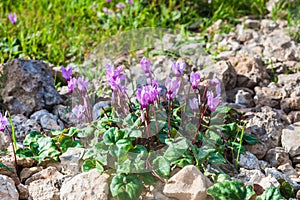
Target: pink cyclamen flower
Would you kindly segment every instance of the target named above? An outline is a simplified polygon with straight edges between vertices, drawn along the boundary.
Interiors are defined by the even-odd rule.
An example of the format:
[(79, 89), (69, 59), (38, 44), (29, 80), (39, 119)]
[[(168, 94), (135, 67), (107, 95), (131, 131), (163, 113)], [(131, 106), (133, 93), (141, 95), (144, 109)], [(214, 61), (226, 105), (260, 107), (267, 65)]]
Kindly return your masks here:
[(72, 113), (77, 117), (77, 120), (82, 120), (84, 112), (85, 112), (86, 106), (87, 105), (77, 105), (72, 109)]
[(83, 76), (81, 79), (81, 77), (77, 79), (77, 86), (80, 92), (83, 93), (87, 92), (88, 86), (89, 85), (88, 80), (89, 82), (88, 78), (84, 79)]
[(72, 75), (72, 68), (71, 67), (65, 68), (63, 66), (61, 67), (62, 73), (62, 75), (66, 81), (69, 81)]
[(166, 96), (167, 94), (167, 100), (173, 100), (176, 96), (179, 90), (180, 86), (179, 81), (175, 78), (172, 79), (168, 77), (166, 80), (165, 85), (167, 89), (167, 91)]
[(15, 24), (17, 21), (17, 17), (16, 13), (9, 13), (8, 16), (9, 21), (13, 24)]
[(126, 87), (122, 87), (122, 81), (125, 80), (126, 77), (123, 73), (122, 75), (123, 66), (120, 66), (115, 69), (114, 70), (114, 66), (110, 64), (107, 64), (106, 67), (106, 77), (109, 84), (114, 92), (117, 92), (119, 90), (123, 93), (126, 89)]
[(71, 78), (68, 82), (68, 91), (69, 93), (73, 93), (73, 92), (75, 88), (77, 83), (77, 79), (75, 78)]
[(102, 9), (105, 14), (108, 15), (112, 14), (113, 13), (112, 10), (109, 9), (105, 7), (102, 8), (104, 9)]
[(131, 5), (135, 4), (134, 3), (134, 1), (132, 0), (127, 0), (127, 3)]
[(199, 108), (199, 103), (197, 98), (192, 98), (194, 99), (189, 99), (189, 103), (192, 110), (197, 111)]
[(197, 89), (200, 82), (200, 74), (192, 72), (190, 76), (190, 82), (192, 86), (193, 89)]
[(221, 96), (221, 83), (220, 79), (217, 78), (215, 74), (213, 78), (213, 80), (212, 78), (209, 82), (210, 86), (214, 86), (216, 88), (216, 92), (217, 96)]
[(183, 62), (173, 62), (172, 65), (172, 69), (176, 77), (180, 77), (183, 73), (184, 69), (186, 68), (186, 64)]
[(0, 131), (4, 131), (6, 127), (9, 123), (9, 122), (7, 118), (5, 114), (4, 117), (0, 112)]
[(123, 10), (125, 8), (125, 4), (121, 3), (117, 3), (119, 4), (116, 4), (116, 6), (119, 10)]
[(220, 101), (220, 97), (216, 96), (218, 97), (214, 97), (213, 94), (213, 92), (211, 91), (207, 91), (206, 95), (207, 99), (207, 104), (211, 112), (215, 111)]
[(161, 90), (161, 88), (159, 88), (155, 85), (146, 85), (148, 86), (143, 86), (143, 87), (138, 89), (136, 95), (136, 97), (140, 104), (142, 109), (147, 107), (149, 104), (153, 104), (159, 94)]
[(140, 62), (142, 68), (145, 74), (151, 74), (151, 64), (150, 60), (148, 60), (144, 57), (143, 57)]

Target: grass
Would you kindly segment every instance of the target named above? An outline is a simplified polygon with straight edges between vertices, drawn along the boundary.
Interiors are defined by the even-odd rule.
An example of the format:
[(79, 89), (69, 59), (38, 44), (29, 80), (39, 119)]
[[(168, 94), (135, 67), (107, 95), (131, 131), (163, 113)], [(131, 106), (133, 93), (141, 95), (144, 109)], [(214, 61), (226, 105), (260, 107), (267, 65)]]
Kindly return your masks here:
[[(72, 63), (82, 63), (91, 52), (99, 44), (106, 39), (123, 31), (146, 27), (154, 27), (167, 28), (173, 30), (182, 30), (186, 32), (195, 31), (199, 32), (203, 31), (217, 20), (220, 19), (226, 20), (230, 24), (234, 24), (238, 18), (247, 15), (254, 15), (261, 18), (267, 13), (265, 5), (266, 0), (250, 0), (212, 0), (210, 3), (205, 0), (192, 1), (176, 0), (135, 0), (134, 5), (130, 5), (124, 1), (113, 1), (109, 4), (104, 0), (99, 1), (89, 0), (28, 0), (20, 1), (6, 0), (0, 2), (0, 63), (3, 63), (14, 58), (41, 59), (51, 63), (57, 66)], [(7, 19), (8, 13), (16, 13), (18, 18), (17, 23), (14, 25)], [(295, 15), (291, 5), (288, 9), (291, 25), (294, 21), (299, 12)], [(117, 2), (123, 2), (126, 6), (124, 10), (120, 11), (115, 7)], [(103, 8), (107, 8), (116, 12), (108, 15), (103, 12)], [(282, 6), (277, 10), (286, 9), (286, 6)], [(296, 35), (299, 37), (299, 31)]]

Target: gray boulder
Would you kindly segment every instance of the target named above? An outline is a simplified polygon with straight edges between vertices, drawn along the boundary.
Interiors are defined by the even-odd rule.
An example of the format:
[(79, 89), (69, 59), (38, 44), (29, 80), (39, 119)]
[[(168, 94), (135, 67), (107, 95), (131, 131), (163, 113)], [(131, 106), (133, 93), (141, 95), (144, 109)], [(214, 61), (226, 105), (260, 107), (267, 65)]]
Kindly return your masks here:
[(3, 70), (1, 86), (0, 93), (2, 97), (4, 103), (12, 114), (23, 114), (27, 117), (35, 111), (43, 109), (51, 109), (53, 106), (62, 102), (62, 99), (59, 95), (55, 88), (54, 83), (53, 74), (50, 68), (47, 64), (42, 61), (17, 59), (8, 62), (3, 65)]

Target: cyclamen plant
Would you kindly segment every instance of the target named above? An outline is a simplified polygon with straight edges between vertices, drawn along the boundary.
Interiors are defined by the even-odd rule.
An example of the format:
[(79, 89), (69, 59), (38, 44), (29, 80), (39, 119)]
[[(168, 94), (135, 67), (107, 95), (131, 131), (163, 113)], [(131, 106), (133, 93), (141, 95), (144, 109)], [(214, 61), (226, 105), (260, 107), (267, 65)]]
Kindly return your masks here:
[[(187, 165), (195, 165), (202, 171), (207, 168), (207, 164), (223, 164), (227, 162), (227, 152), (231, 153), (229, 162), (233, 163), (235, 158), (245, 151), (242, 147), (243, 137), (247, 136), (246, 142), (253, 144), (257, 142), (253, 137), (244, 133), (244, 129), (239, 127), (244, 125), (235, 118), (230, 116), (231, 108), (219, 106), (221, 101), (221, 81), (215, 76), (205, 84), (198, 72), (192, 72), (187, 80), (183, 75), (187, 65), (183, 62), (174, 62), (171, 67), (174, 75), (166, 78), (164, 84), (156, 79), (151, 67), (151, 62), (144, 57), (140, 62), (141, 68), (147, 80), (145, 84), (134, 91), (133, 97), (129, 97), (127, 88), (124, 84), (126, 79), (123, 66), (114, 67), (110, 64), (106, 65), (106, 78), (112, 92), (112, 108), (103, 109), (98, 120), (92, 123), (91, 127), (102, 137), (86, 153), (83, 158), (82, 170), (87, 171), (96, 167), (101, 173), (107, 169), (114, 170), (110, 188), (113, 197), (124, 199), (137, 199), (142, 192), (143, 188), (142, 184), (149, 184), (154, 177), (163, 182), (170, 174), (171, 168), (176, 166), (183, 167)], [(81, 134), (89, 136), (89, 128)], [(188, 83), (187, 91), (181, 89)], [(226, 120), (228, 124), (224, 124)]]
[(76, 95), (79, 99), (78, 105), (75, 105), (72, 109), (72, 113), (78, 118), (76, 119), (80, 121), (84, 119), (85, 119), (86, 122), (90, 122), (93, 121), (92, 114), (92, 107), (90, 104), (90, 98), (88, 94), (88, 90), (89, 82), (87, 78), (84, 79), (83, 77), (76, 78), (72, 77), (72, 68), (66, 68), (62, 67), (62, 75), (67, 82), (68, 86), (68, 91), (70, 94), (72, 93)]
[[(186, 67), (185, 62), (172, 62), (172, 70), (174, 73), (174, 78), (167, 77), (165, 84), (166, 91), (162, 96), (161, 93), (162, 89), (159, 85), (159, 81), (155, 79), (151, 69), (151, 62), (144, 57), (143, 57), (140, 62), (141, 67), (147, 79), (147, 85), (137, 89), (136, 92), (136, 99), (140, 106), (141, 116), (142, 122), (144, 122), (146, 134), (148, 138), (152, 135), (149, 128), (151, 120), (150, 112), (152, 111), (154, 119), (157, 111), (162, 110), (161, 103), (162, 102), (168, 103), (165, 107), (166, 109), (168, 125), (168, 136), (171, 137), (171, 112), (175, 109), (174, 102), (177, 101), (177, 97), (180, 89), (186, 81), (182, 76)], [(215, 111), (221, 100), (221, 81), (215, 76), (209, 81), (209, 85), (200, 87), (201, 77), (199, 73), (192, 72), (190, 75), (190, 88), (188, 92), (184, 91), (184, 107), (189, 106), (194, 113), (199, 112), (198, 130), (200, 130), (203, 122), (205, 122), (204, 118), (208, 115), (207, 111), (211, 112)], [(124, 97), (128, 97), (126, 93), (127, 89), (121, 82), (125, 80), (125, 76), (122, 72), (123, 68), (121, 65), (115, 69), (113, 65), (107, 64), (106, 78), (113, 92), (113, 102), (117, 105), (122, 105), (123, 111), (125, 111), (124, 116), (126, 116), (132, 108), (132, 103), (130, 97), (126, 101)], [(188, 100), (192, 89), (194, 98)], [(196, 138), (198, 131), (195, 132), (193, 143), (196, 143)], [(129, 101), (129, 109), (125, 109), (124, 107)], [(156, 130), (157, 134), (160, 130)], [(185, 119), (189, 117), (182, 117)]]

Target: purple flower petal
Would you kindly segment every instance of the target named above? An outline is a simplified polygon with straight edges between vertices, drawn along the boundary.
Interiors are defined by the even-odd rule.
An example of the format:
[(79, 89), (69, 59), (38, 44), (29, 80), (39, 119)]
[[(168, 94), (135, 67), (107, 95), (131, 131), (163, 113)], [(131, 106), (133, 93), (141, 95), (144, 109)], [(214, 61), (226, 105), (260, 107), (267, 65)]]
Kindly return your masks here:
[(80, 106), (76, 105), (72, 110), (72, 113), (76, 115), (77, 119), (78, 120), (82, 120), (84, 112), (85, 112), (86, 106), (84, 105), (78, 105)]
[(207, 104), (211, 112), (215, 111), (220, 101), (220, 97), (216, 96), (218, 97), (213, 97), (213, 92), (211, 91), (207, 91), (206, 95), (207, 99)]
[(69, 80), (68, 83), (68, 91), (69, 93), (73, 93), (75, 86), (76, 88), (77, 79), (75, 78), (73, 78)]
[(166, 80), (165, 87), (166, 85), (167, 91), (167, 100), (173, 100), (176, 96), (179, 90), (180, 85), (178, 80), (175, 78), (172, 79), (168, 77)]
[(183, 73), (184, 69), (186, 68), (186, 64), (183, 62), (173, 62), (172, 67), (172, 69), (176, 77), (180, 77)]
[(6, 116), (3, 116), (0, 112), (0, 131), (4, 131), (6, 127), (9, 123), (9, 122)]
[(81, 78), (78, 78), (77, 82), (77, 86), (80, 92), (83, 93), (87, 92), (88, 87), (89, 83), (88, 84), (88, 79), (87, 77), (84, 81), (84, 79), (80, 77)]
[(151, 73), (151, 64), (150, 60), (148, 60), (144, 57), (143, 57), (140, 62), (141, 66), (143, 70), (146, 75)]
[(199, 105), (198, 100), (197, 98), (192, 98), (194, 99), (189, 99), (189, 103), (192, 110), (197, 111), (199, 109)]
[(192, 86), (193, 89), (197, 89), (200, 82), (200, 74), (192, 72), (190, 76), (190, 82)]
[(13, 24), (15, 24), (17, 21), (17, 17), (16, 13), (9, 13), (8, 16), (9, 21)]
[(62, 66), (61, 68), (62, 72), (62, 75), (66, 81), (69, 81), (72, 75), (72, 68), (68, 67), (67, 69)]

